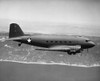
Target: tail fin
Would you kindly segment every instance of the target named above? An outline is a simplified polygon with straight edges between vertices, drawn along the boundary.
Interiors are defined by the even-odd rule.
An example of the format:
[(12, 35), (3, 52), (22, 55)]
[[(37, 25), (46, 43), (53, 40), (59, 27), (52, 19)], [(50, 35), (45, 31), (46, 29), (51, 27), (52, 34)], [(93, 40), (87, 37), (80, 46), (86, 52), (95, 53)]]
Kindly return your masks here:
[(9, 38), (16, 37), (23, 36), (24, 34), (22, 30), (19, 26), (19, 25), (15, 23), (11, 23), (13, 24), (10, 24), (9, 34)]

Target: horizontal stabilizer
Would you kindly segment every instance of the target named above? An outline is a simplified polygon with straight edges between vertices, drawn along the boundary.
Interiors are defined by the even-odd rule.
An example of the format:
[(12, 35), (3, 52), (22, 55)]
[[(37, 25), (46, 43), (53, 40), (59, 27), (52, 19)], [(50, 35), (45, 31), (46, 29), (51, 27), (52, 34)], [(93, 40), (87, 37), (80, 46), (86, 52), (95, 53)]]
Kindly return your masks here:
[(12, 41), (21, 40), (22, 38), (17, 37), (15, 38), (10, 38), (3, 40), (6, 41)]

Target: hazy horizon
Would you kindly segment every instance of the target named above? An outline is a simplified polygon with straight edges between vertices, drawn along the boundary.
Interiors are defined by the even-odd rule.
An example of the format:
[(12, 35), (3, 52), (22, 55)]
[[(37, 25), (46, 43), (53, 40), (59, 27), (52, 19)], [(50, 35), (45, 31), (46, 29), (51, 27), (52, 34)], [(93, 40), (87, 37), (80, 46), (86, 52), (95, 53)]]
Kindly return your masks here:
[(0, 31), (8, 31), (9, 29), (9, 24), (13, 22), (17, 23), (20, 25), (24, 32), (42, 33), (51, 34), (68, 34), (85, 35), (89, 35), (100, 36), (100, 22), (99, 24), (100, 18), (100, 1), (96, 0), (8, 0), (10, 1), (4, 0), (0, 0)]

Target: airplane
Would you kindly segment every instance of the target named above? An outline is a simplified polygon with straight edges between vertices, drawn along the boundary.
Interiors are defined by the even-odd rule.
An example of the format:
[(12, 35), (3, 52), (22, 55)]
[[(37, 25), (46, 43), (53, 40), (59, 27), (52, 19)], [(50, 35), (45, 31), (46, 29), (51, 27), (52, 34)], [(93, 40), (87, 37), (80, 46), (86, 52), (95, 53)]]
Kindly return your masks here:
[(36, 46), (41, 48), (36, 48), (35, 50), (50, 51), (57, 51), (66, 52), (70, 55), (73, 55), (71, 54), (75, 55), (77, 53), (81, 53), (84, 49), (88, 49), (94, 47), (95, 45), (95, 43), (89, 39), (81, 36), (65, 35), (60, 35), (40, 34), (35, 35), (25, 34), (22, 30), (19, 25), (15, 23), (11, 23), (10, 25), (9, 32), (9, 36), (8, 40), (11, 40), (19, 42), (18, 45), (19, 46), (23, 45), (21, 44), (26, 44)]

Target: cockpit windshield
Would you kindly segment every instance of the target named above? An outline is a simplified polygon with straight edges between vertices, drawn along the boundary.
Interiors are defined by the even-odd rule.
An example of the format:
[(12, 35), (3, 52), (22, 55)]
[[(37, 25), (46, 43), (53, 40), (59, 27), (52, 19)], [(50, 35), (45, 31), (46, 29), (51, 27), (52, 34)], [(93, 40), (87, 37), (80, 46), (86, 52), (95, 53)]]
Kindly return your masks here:
[(86, 42), (92, 41), (90, 40), (86, 40)]

